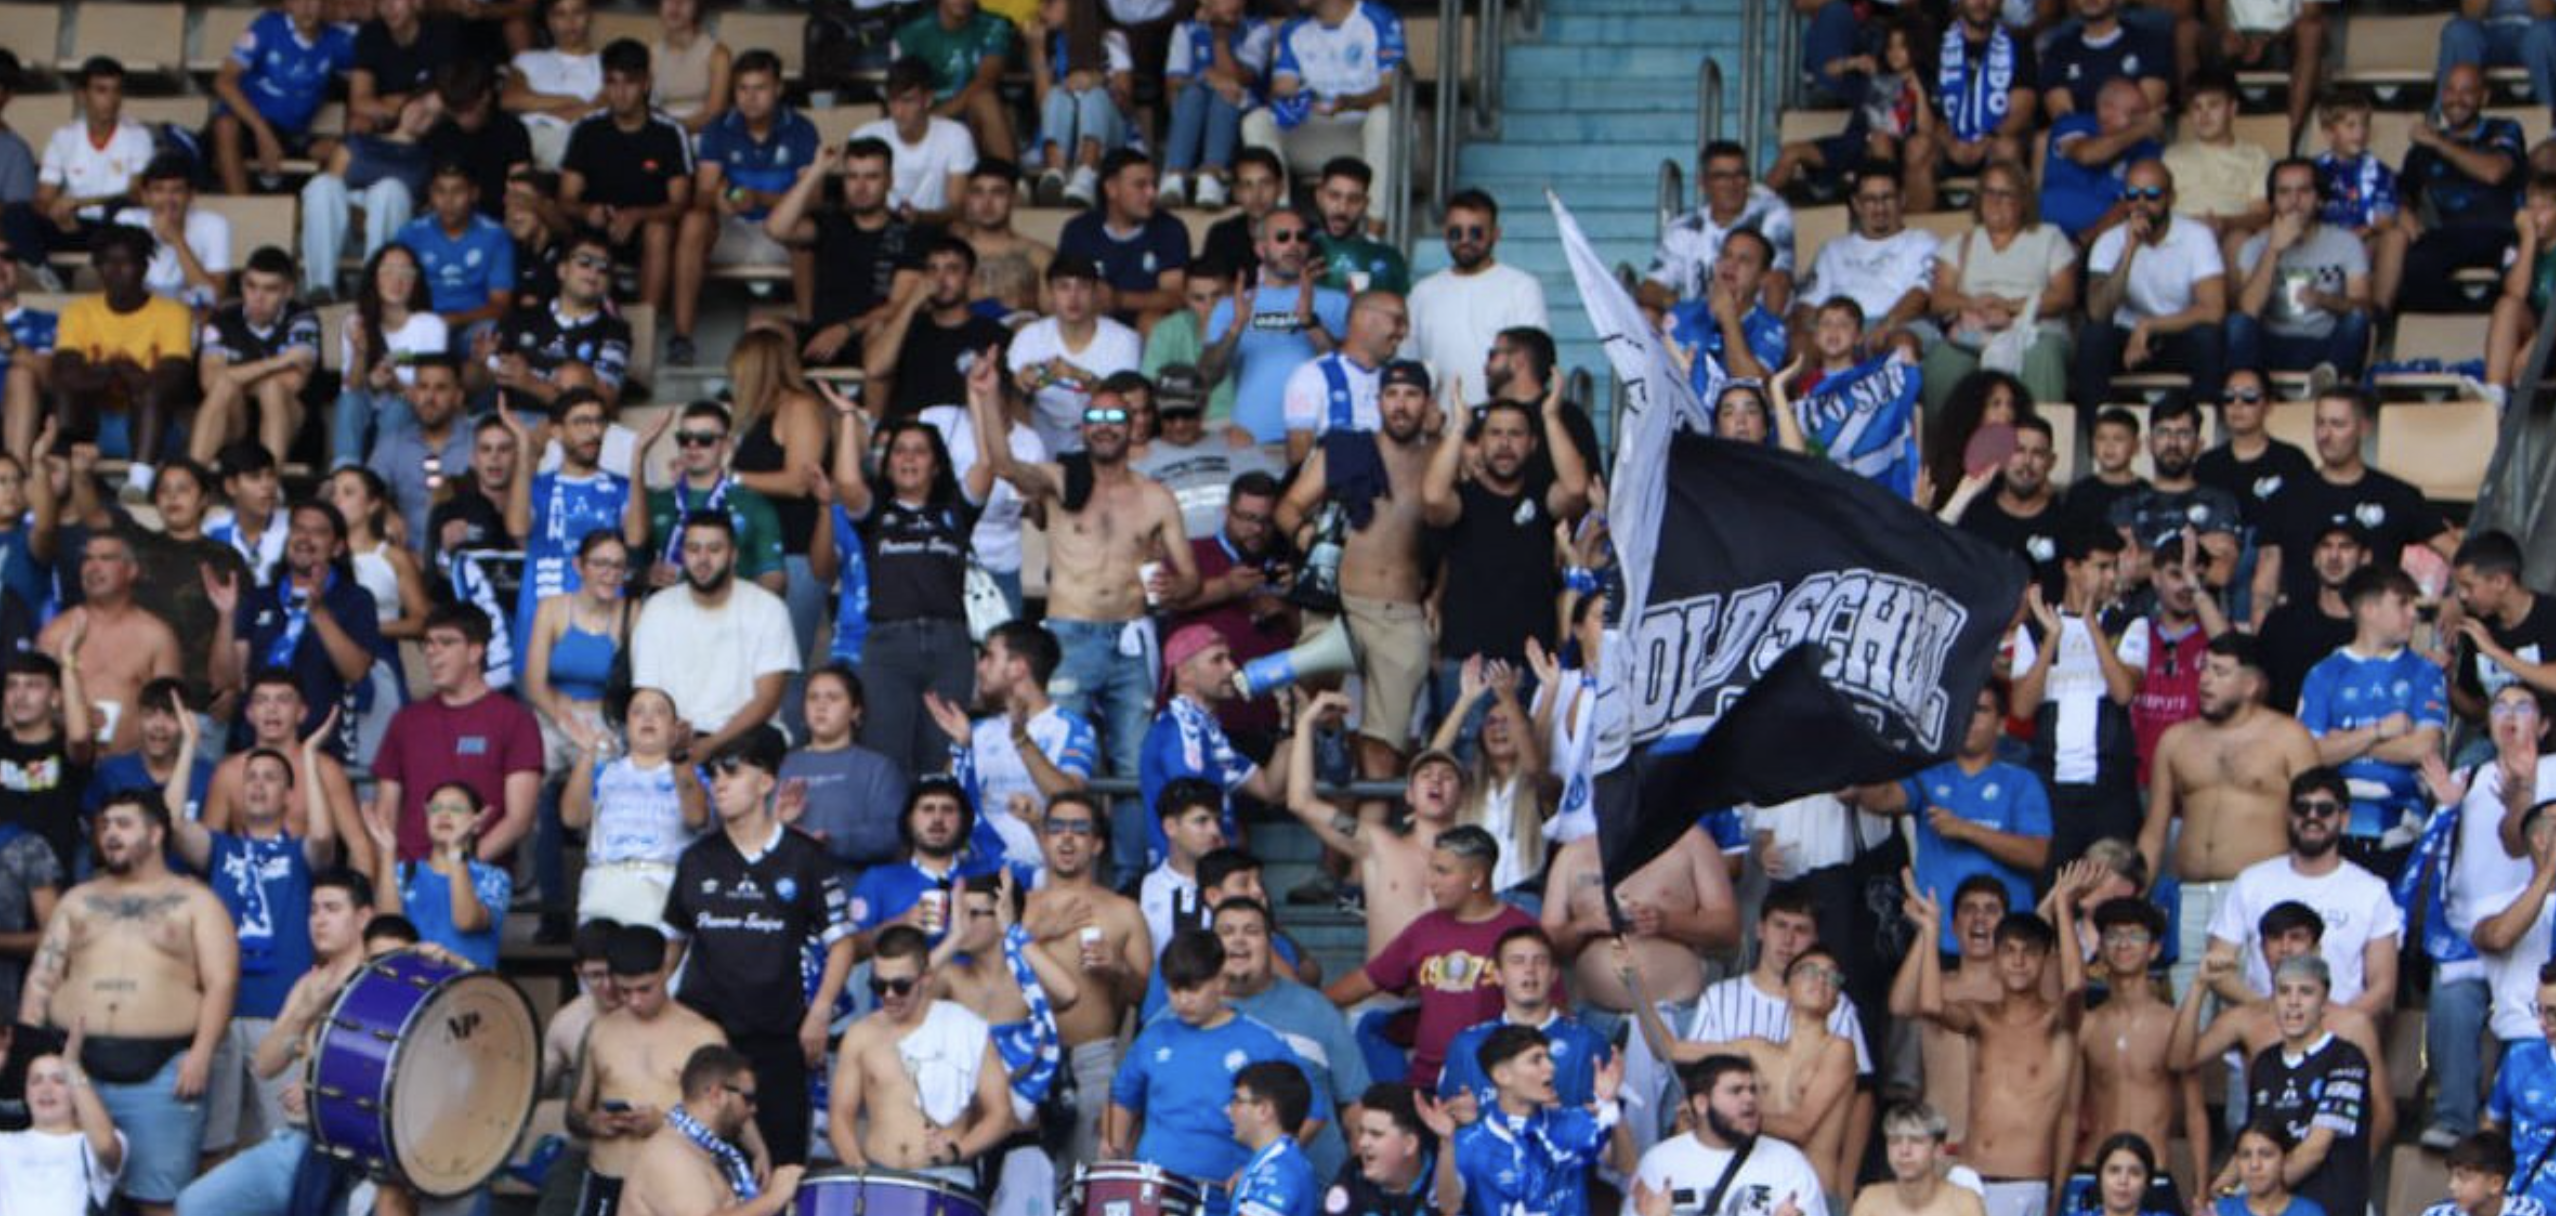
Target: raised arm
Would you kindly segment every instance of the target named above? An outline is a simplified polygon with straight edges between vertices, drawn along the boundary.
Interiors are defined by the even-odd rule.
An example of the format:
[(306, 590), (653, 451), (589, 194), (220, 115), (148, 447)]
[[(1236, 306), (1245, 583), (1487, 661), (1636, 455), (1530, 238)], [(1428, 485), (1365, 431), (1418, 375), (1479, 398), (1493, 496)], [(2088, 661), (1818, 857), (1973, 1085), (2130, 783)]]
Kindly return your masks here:
[(1339, 720), (1350, 705), (1345, 695), (1337, 691), (1324, 691), (1299, 707), (1295, 730), (1287, 743), (1287, 808), (1327, 847), (1353, 858), (1364, 858), (1371, 850), (1361, 832), (1362, 820), (1321, 799), (1316, 788), (1314, 756), (1316, 737), (1323, 723)]

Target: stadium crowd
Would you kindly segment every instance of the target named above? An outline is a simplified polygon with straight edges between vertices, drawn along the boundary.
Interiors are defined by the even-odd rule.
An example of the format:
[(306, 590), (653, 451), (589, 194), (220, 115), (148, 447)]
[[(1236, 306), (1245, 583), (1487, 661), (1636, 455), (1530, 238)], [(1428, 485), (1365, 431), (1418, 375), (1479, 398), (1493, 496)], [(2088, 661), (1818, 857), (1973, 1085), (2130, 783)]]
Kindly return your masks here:
[[(1001, 1216), (1047, 1216), (1082, 1167), (1140, 1160), (1199, 1185), (1204, 1216), (1583, 1216), (1594, 1202), (1637, 1216), (2362, 1216), (2399, 1127), (2449, 1170), (2438, 1216), (2537, 1216), (2556, 1196), (2556, 755), (2556, 615), (2508, 534), (2464, 530), (2364, 455), (2377, 401), (2360, 383), (2399, 312), (2466, 308), (2454, 271), (2500, 270), (2481, 390), (2506, 398), (2556, 275), (2556, 166), (2481, 105), (2498, 55), (2556, 81), (2536, 7), (2471, 3), (2404, 166), (2376, 161), (2367, 97), (2319, 89), (2322, 5), (1954, 2), (1938, 15), (1802, 0), (1816, 85), (1854, 108), (1847, 131), (1756, 163), (1735, 143), (1702, 148), (1700, 205), (1667, 228), (1639, 294), (1727, 440), (1822, 450), (1807, 407), (1884, 372), (1915, 384), (1923, 415), (1900, 435), (1917, 506), (2022, 558), (2033, 579), (1953, 757), (1899, 782), (1695, 814), (1676, 846), (1611, 888), (1598, 863), (1591, 784), (1610, 577), (1605, 450), (1565, 382), (1538, 278), (1499, 260), (1501, 202), (1476, 189), (1449, 195), (1443, 269), (1418, 280), (1382, 227), (1401, 22), (1375, 0), (1312, 0), (1281, 20), (1229, 0), (932, 0), (876, 34), (886, 116), (823, 147), (773, 48), (720, 45), (695, 0), (662, 0), (657, 38), (596, 40), (587, 0), (281, 2), (240, 36), (200, 135), (126, 120), (121, 64), (79, 67), (80, 117), (34, 149), (0, 129), (0, 656), (1, 1214), (488, 1211), (346, 1165), (313, 1133), (310, 1067), (346, 989), (385, 950), (502, 971), (565, 944), (578, 990), (543, 1026), (540, 1087), (564, 1104), (560, 1143), (517, 1173), (549, 1213), (815, 1216), (810, 1169), (870, 1166), (940, 1180)], [(787, 283), (726, 354), (722, 395), (642, 411), (631, 308), (665, 316), (664, 370), (695, 365), (709, 281), (742, 265)], [(2302, 157), (2236, 140), (2237, 69), (2282, 64)], [(244, 252), (197, 189), (299, 196), (297, 246)], [(1329, 976), (1289, 923), (1332, 905), (1358, 914), (1357, 966)], [(1299, 830), (1321, 842), (1323, 872), (1275, 894), (1252, 847)], [(2267, 433), (2277, 375), (2308, 372), (2313, 452)], [(1789, 200), (1847, 193), (1852, 231), (1799, 250)], [(2049, 403), (2086, 409), (2093, 472), (2059, 482)], [(2399, 1112), (2392, 1032), (2419, 1016), (2429, 1087)], [(1948, 241), (1906, 223), (1959, 185), (1976, 226)], [(1081, 208), (1052, 249), (1013, 227), (1023, 199)], [(2134, 414), (2114, 378), (2164, 370), (2187, 380)], [(55, 314), (21, 302), (76, 265), (91, 282)], [(1174, 209), (1232, 210), (1195, 242)]]

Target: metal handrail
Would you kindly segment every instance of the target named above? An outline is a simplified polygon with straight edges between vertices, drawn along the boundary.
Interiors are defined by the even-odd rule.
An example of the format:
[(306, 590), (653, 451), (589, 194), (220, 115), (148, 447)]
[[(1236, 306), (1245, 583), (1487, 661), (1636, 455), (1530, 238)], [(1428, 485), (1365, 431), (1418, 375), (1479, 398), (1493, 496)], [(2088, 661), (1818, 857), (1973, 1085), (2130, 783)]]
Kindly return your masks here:
[(1540, 40), (1544, 34), (1545, 0), (1517, 0), (1518, 31), (1521, 37), (1531, 40)]
[(1681, 164), (1676, 158), (1664, 158), (1659, 165), (1655, 198), (1655, 244), (1677, 217), (1684, 213), (1686, 195)]
[(1439, 90), (1433, 117), (1433, 158), (1431, 188), (1431, 213), (1442, 214), (1446, 198), (1451, 194), (1450, 185), (1458, 140), (1457, 123), (1461, 93), (1461, 28), (1463, 0), (1439, 0), (1438, 48), (1440, 68)]
[[(1480, 0), (1484, 8), (1476, 27), (1478, 51), (1474, 94), (1469, 109), (1468, 133), (1475, 138), (1492, 138), (1499, 130), (1499, 98), (1504, 64), (1505, 0)], [(1460, 64), (1450, 63), (1442, 66), (1442, 77), (1450, 71), (1461, 79)]]
[(1694, 146), (1699, 150), (1706, 144), (1722, 136), (1723, 98), (1724, 79), (1722, 68), (1713, 56), (1705, 56), (1699, 66), (1697, 82), (1697, 132)]
[(1593, 373), (1586, 368), (1573, 367), (1566, 378), (1564, 400), (1574, 402), (1589, 402), (1594, 395), (1595, 381)]
[(1778, 66), (1780, 85), (1779, 96), (1787, 109), (1799, 105), (1803, 74), (1798, 67), (1801, 54), (1801, 14), (1788, 4), (1778, 16), (1781, 23), (1778, 44)]
[(1743, 6), (1742, 55), (1742, 77), (1739, 90), (1739, 112), (1746, 122), (1757, 123), (1763, 100), (1763, 63), (1765, 55), (1765, 11), (1770, 5), (1749, 2)]
[[(1416, 86), (1409, 71), (1397, 74), (1393, 104), (1396, 114), (1404, 118), (1394, 124), (1389, 154), (1395, 167), (1395, 184), (1387, 199), (1387, 239), (1408, 257), (1414, 234), (1409, 220), (1415, 191), (1416, 163), (1416, 139), (1408, 117), (1416, 111)], [(1445, 170), (1442, 164), (1434, 176), (1433, 186), (1442, 192)]]

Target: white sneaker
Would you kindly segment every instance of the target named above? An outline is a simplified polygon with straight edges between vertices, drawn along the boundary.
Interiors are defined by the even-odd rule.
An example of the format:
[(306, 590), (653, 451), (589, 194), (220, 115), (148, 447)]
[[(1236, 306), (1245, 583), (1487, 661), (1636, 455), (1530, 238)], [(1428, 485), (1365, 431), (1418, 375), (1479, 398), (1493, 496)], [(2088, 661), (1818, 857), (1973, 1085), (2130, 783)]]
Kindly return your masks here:
[(1064, 189), (1064, 196), (1068, 203), (1083, 207), (1091, 207), (1097, 200), (1098, 174), (1092, 166), (1078, 166), (1073, 172)]
[[(1165, 173), (1158, 190), (1158, 204), (1165, 208), (1175, 208), (1185, 205), (1187, 198), (1187, 182), (1180, 173)], [(1213, 180), (1202, 175), (1200, 181), (1202, 199), (1208, 184)]]
[(1227, 190), (1221, 179), (1202, 174), (1199, 179), (1196, 193), (1197, 207), (1202, 210), (1221, 210), (1228, 202)]

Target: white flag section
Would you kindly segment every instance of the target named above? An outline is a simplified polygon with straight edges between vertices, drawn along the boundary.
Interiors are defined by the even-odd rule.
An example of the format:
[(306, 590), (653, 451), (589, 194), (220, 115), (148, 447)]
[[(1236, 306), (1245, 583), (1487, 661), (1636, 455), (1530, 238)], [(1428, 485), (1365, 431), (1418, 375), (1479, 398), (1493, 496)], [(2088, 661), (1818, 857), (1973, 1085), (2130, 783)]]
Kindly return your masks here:
[[(1687, 380), (1668, 360), (1664, 337), (1654, 330), (1635, 301), (1591, 247), (1578, 224), (1556, 193), (1546, 192), (1577, 289), (1618, 382), (1626, 388), (1626, 405), (1616, 424), (1614, 468), (1608, 482), (1608, 530), (1622, 574), (1623, 600), (1615, 619), (1628, 625), (1643, 618), (1665, 499), (1665, 481), (1671, 438), (1682, 422), (1709, 433), (1708, 416)], [(1598, 731), (1592, 770), (1606, 773), (1630, 756), (1629, 648), (1622, 644), (1621, 626), (1607, 630), (1595, 720)]]

